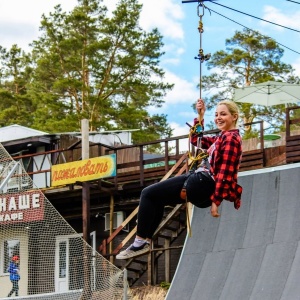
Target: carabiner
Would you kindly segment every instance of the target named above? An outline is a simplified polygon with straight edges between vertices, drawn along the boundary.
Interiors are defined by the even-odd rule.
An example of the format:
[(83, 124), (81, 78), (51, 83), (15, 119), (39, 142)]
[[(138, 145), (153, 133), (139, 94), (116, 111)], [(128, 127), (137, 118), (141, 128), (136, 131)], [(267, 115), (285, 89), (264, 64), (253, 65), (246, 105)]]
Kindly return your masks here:
[[(200, 18), (203, 16), (204, 16), (204, 11), (205, 7), (203, 3), (203, 1), (199, 1), (199, 3), (197, 7), (197, 13)], [(202, 14), (200, 14), (200, 5), (202, 8)]]

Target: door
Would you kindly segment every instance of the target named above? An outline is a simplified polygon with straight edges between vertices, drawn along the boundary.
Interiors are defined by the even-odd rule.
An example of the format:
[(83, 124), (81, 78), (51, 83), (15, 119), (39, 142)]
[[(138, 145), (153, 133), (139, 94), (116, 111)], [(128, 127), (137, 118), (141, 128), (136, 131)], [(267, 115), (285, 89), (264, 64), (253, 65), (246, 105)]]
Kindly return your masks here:
[(68, 276), (69, 272), (68, 270), (69, 264), (67, 263), (68, 261), (68, 251), (69, 247), (68, 243), (68, 239), (60, 239), (56, 241), (56, 260), (55, 258), (56, 264), (56, 274), (55, 278), (56, 280), (55, 284), (56, 288), (54, 289), (58, 292), (62, 292), (68, 290)]
[[(56, 238), (56, 246), (55, 269), (55, 292), (66, 292), (72, 290), (78, 290), (83, 288), (83, 271), (84, 273), (83, 266), (84, 266), (83, 257), (84, 242), (80, 235), (70, 235), (66, 236), (60, 236)], [(91, 232), (91, 240), (93, 252), (95, 251), (95, 232)], [(95, 271), (92, 264), (92, 269), (91, 275), (94, 276)]]

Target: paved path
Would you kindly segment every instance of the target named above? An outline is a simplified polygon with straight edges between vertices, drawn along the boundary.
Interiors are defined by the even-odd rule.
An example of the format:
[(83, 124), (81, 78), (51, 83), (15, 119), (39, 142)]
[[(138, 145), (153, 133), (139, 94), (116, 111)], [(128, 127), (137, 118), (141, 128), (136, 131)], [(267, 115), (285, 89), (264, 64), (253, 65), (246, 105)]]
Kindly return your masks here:
[(217, 219), (211, 217), (208, 209), (194, 209), (192, 221), (192, 237), (187, 237), (179, 264), (166, 300), (275, 300), (296, 300), (300, 298), (300, 163), (281, 167), (239, 173), (239, 182), (244, 188), (242, 200), (242, 206), (239, 211), (235, 210), (232, 203), (224, 201), (221, 207), (221, 217)]

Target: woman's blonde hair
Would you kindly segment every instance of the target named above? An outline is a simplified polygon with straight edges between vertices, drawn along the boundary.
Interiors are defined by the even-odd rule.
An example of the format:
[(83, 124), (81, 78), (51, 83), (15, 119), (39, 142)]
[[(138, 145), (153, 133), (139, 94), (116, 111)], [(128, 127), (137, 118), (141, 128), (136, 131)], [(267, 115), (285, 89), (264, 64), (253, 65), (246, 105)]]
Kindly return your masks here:
[(220, 101), (217, 105), (218, 106), (224, 104), (222, 105), (226, 105), (231, 115), (235, 116), (236, 114), (237, 118), (235, 122), (235, 124), (236, 126), (239, 118), (239, 110), (237, 105), (234, 101), (228, 100), (224, 100)]

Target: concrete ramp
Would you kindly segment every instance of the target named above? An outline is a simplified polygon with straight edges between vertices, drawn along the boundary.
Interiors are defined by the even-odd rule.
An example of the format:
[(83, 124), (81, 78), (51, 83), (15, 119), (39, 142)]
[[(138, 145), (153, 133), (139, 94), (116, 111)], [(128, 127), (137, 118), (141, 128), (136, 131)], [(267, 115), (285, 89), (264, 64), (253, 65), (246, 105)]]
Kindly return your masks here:
[(194, 208), (192, 222), (192, 237), (187, 237), (180, 261), (177, 270), (166, 298), (168, 300), (248, 300), (274, 300), (278, 299), (293, 300), (300, 299), (300, 248), (299, 244), (300, 236), (300, 163), (286, 166), (239, 173), (239, 183), (244, 187), (241, 209), (236, 211), (231, 202), (223, 201), (220, 211), (222, 216), (217, 219), (211, 217), (209, 209)]

